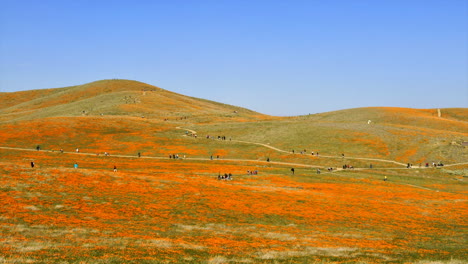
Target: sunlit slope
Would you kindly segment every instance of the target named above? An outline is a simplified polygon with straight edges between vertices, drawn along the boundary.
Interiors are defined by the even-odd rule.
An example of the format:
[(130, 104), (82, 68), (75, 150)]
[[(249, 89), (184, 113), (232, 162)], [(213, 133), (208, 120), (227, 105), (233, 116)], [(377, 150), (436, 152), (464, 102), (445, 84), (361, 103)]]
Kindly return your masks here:
[(0, 121), (33, 119), (49, 117), (91, 116), (110, 115), (131, 116), (166, 119), (173, 118), (191, 118), (196, 117), (198, 122), (204, 122), (214, 120), (245, 120), (261, 118), (266, 116), (243, 108), (186, 96), (175, 93), (147, 84), (135, 81), (125, 80), (103, 80), (81, 85), (55, 89), (37, 90), (13, 93), (0, 93), (0, 100), (10, 102), (0, 107)]
[(468, 109), (441, 109), (442, 117), (438, 117), (437, 110), (424, 110), (400, 108), (357, 108), (313, 115), (294, 117), (288, 119), (264, 121), (254, 123), (239, 123), (221, 127), (214, 125), (197, 126), (201, 133), (214, 134), (226, 133), (234, 138), (246, 141), (265, 143), (282, 149), (297, 153), (305, 150), (308, 155), (313, 151), (318, 152), (322, 155), (353, 157), (364, 157), (396, 160), (400, 162), (417, 164), (428, 162), (466, 162), (468, 159), (466, 146), (461, 143), (468, 141)]
[[(468, 141), (468, 108), (440, 109), (440, 118), (437, 109), (417, 109), (382, 107), (357, 108), (311, 115), (283, 118), (267, 116), (246, 109), (182, 95), (140, 82), (124, 80), (104, 80), (83, 85), (54, 89), (0, 94), (0, 99), (9, 101), (0, 108), (0, 145), (5, 146), (30, 148), (38, 144), (49, 149), (73, 149), (77, 147), (93, 152), (110, 151), (114, 153), (133, 154), (140, 151), (148, 155), (164, 156), (175, 153), (185, 155), (205, 157), (218, 154), (224, 157), (265, 160), (268, 156), (273, 160), (285, 159), (289, 161), (310, 163), (311, 152), (318, 153), (322, 156), (336, 157), (375, 158), (415, 164), (430, 162), (459, 163), (468, 161), (467, 150), (463, 143)], [(292, 153), (304, 152), (308, 156), (300, 157), (262, 146), (239, 141), (265, 144)], [(336, 166), (344, 162), (356, 165), (356, 160), (328, 162), (313, 160), (314, 164)], [(196, 131), (200, 138), (183, 137), (185, 128)], [(206, 140), (207, 134), (212, 137), (223, 136), (233, 141)]]

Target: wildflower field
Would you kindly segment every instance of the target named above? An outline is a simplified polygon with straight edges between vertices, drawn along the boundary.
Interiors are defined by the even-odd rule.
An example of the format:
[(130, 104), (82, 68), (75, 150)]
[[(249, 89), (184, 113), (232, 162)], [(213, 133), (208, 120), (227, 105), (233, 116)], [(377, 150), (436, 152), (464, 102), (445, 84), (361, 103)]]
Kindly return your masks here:
[[(468, 189), (466, 183), (468, 167), (466, 148), (458, 143), (467, 139), (466, 111), (451, 110), (452, 119), (437, 120), (431, 111), (417, 111), (409, 117), (399, 109), (359, 109), (344, 113), (324, 114), (287, 118), (261, 116), (256, 122), (257, 113), (223, 114), (206, 114), (180, 118), (168, 104), (165, 118), (143, 118), (136, 115), (97, 115), (53, 116), (51, 108), (46, 117), (9, 108), (0, 113), (0, 217), (0, 263), (384, 263), (467, 263)], [(38, 95), (56, 95), (62, 92), (46, 90)], [(146, 105), (124, 106), (129, 108), (148, 109)], [(225, 174), (233, 174), (230, 180), (218, 179)], [(366, 123), (369, 118), (373, 119), (373, 125)], [(35, 102), (38, 107), (45, 102)]]

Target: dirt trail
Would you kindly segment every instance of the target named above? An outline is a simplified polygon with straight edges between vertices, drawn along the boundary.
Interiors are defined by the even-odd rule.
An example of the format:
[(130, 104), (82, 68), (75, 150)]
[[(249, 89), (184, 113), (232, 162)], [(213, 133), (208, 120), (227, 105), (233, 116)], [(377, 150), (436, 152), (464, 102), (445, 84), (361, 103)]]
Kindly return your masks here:
[[(254, 142), (245, 141), (237, 140), (230, 140), (233, 142), (248, 144), (258, 145), (261, 146), (280, 152), (289, 154), (293, 154), (291, 152), (287, 151), (271, 146), (267, 144)], [(402, 163), (395, 161), (383, 159), (370, 158), (350, 157), (346, 157), (346, 159), (364, 160), (373, 161), (392, 163), (402, 166), (406, 166), (407, 164)], [(336, 156), (320, 155), (320, 157), (331, 158), (340, 158), (342, 157)], [(197, 134), (197, 132), (193, 130), (188, 129), (179, 127), (175, 127), (178, 129), (182, 129), (187, 130), (194, 134)], [(295, 155), (299, 155), (301, 154), (297, 154)]]
[[(317, 166), (306, 164), (285, 162), (271, 161), (270, 162), (257, 160), (239, 159), (221, 159), (201, 158), (186, 158), (181, 160), (203, 161), (216, 162), (224, 161), (233, 162), (245, 162), (258, 164), (260, 163), (265, 165), (270, 164), (286, 166), (299, 167), (307, 168), (312, 169), (322, 168), (322, 166)], [(0, 149), (11, 150), (29, 151), (34, 152), (39, 152), (35, 149), (22, 148), (10, 147), (4, 147), (0, 146)], [(96, 156), (96, 153), (76, 152), (72, 151), (72, 152), (63, 151), (64, 154), (84, 155), (91, 156)], [(404, 183), (396, 183), (426, 190), (439, 192), (439, 190), (430, 189), (425, 187)], [(150, 159), (167, 160), (167, 157), (147, 156), (143, 156), (139, 159)], [(138, 158), (138, 156), (126, 155), (116, 155), (114, 154), (110, 157), (131, 158)], [(328, 174), (333, 173), (345, 170), (341, 168), (336, 168), (332, 171), (323, 171), (322, 174)], [(60, 151), (52, 150), (39, 150), (43, 152), (60, 153)], [(464, 165), (468, 163), (457, 163), (459, 164), (446, 165), (444, 166)], [(355, 168), (352, 170), (367, 170), (367, 168)], [(385, 168), (388, 169), (394, 169), (398, 170), (403, 168)], [(427, 167), (423, 167), (419, 169), (424, 169)]]
[[(258, 163), (269, 164), (283, 165), (304, 167), (313, 168), (318, 168), (322, 166), (316, 166), (305, 164), (298, 163), (280, 162), (270, 162), (258, 160), (238, 159), (224, 159), (226, 158), (219, 159), (213, 158), (215, 159), (207, 158), (180, 158), (177, 160), (182, 160), (205, 161), (214, 161), (212, 162), (221, 161), (244, 162)], [(37, 152), (60, 153), (60, 151), (54, 150), (41, 149), (39, 152), (35, 149), (24, 148), (8, 147), (4, 147), (0, 146), (0, 149), (26, 151)], [(63, 151), (64, 154), (70, 154), (92, 156), (97, 156), (96, 153), (83, 152)], [(109, 157), (133, 158), (138, 158), (138, 155), (129, 155), (109, 154)], [(168, 160), (168, 157), (148, 156), (142, 156), (139, 158), (148, 159), (159, 159)], [(104, 154), (99, 154), (102, 156)]]
[[(287, 162), (275, 161), (269, 161), (242, 159), (226, 159), (215, 159), (212, 161), (226, 161), (239, 162), (260, 163), (265, 165), (270, 164), (299, 167), (310, 168), (322, 168), (323, 166), (312, 165), (308, 164)], [(250, 144), (262, 146), (283, 153), (292, 154), (291, 152), (287, 151), (262, 143), (253, 142), (237, 140), (230, 140), (234, 142), (246, 144)], [(406, 166), (406, 164), (395, 161), (383, 159), (370, 158), (350, 157), (346, 157), (346, 159), (364, 160), (373, 161), (392, 163), (403, 166)], [(0, 149), (5, 149), (27, 151), (38, 151), (35, 149), (24, 148), (8, 147), (4, 147), (0, 146)], [(96, 153), (92, 153), (63, 151), (63, 153), (81, 155), (96, 156)], [(111, 157), (132, 158), (137, 158), (137, 156), (127, 155), (112, 154)], [(211, 161), (211, 158), (197, 158), (185, 158), (186, 160), (203, 161)], [(166, 157), (148, 156), (144, 156), (140, 158), (149, 159), (169, 159)], [(343, 157), (337, 156), (320, 155), (321, 158), (327, 158), (340, 159)], [(462, 165), (468, 165), (468, 162), (460, 163), (443, 165), (446, 167)], [(194, 134), (197, 134), (197, 132), (193, 130), (181, 127), (176, 127), (176, 129), (180, 129), (188, 131)], [(40, 151), (53, 152), (61, 152), (56, 150), (42, 150)], [(337, 168), (332, 172), (344, 170), (341, 168)], [(355, 170), (366, 169), (368, 168), (355, 168)], [(400, 168), (386, 168), (389, 169), (402, 169)], [(295, 155), (305, 155), (296, 153)], [(424, 169), (427, 167), (423, 167), (419, 169)]]
[(192, 133), (193, 134), (197, 134), (197, 132), (193, 130), (181, 127), (176, 127), (176, 129), (180, 129), (188, 131)]

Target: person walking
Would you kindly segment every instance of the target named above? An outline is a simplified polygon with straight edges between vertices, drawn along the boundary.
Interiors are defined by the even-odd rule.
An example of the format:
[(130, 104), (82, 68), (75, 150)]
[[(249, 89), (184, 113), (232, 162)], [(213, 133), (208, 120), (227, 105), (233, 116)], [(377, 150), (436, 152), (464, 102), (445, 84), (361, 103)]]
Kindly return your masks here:
[(34, 169), (35, 164), (32, 160), (30, 164), (32, 169), (33, 167)]
[(294, 176), (295, 173), (295, 169), (293, 168), (291, 168), (291, 171)]

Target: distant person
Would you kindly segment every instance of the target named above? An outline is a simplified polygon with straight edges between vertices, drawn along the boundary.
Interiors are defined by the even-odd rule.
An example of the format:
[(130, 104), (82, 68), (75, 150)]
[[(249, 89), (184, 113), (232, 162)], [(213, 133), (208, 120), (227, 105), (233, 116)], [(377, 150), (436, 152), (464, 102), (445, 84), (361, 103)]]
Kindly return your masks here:
[(116, 172), (117, 172), (117, 168), (114, 164), (114, 168), (113, 171)]
[(316, 173), (319, 174), (321, 173), (320, 169), (317, 169)]
[(294, 176), (295, 173), (295, 169), (293, 168), (291, 168), (291, 171)]
[(36, 147), (37, 152), (38, 151), (40, 150), (40, 146), (38, 144)]
[(74, 168), (77, 169), (78, 168), (78, 164), (76, 163), (74, 163)]
[(373, 167), (373, 165), (371, 163), (370, 166), (371, 170)]
[(63, 149), (60, 149), (60, 152), (63, 153)]
[(138, 157), (141, 157), (141, 153), (139, 151), (138, 153)]
[(267, 161), (268, 162), (270, 162), (270, 158), (268, 156)]
[(30, 164), (32, 169), (33, 167), (34, 169), (35, 164), (32, 160)]
[(76, 153), (79, 153), (79, 149), (77, 147), (76, 149)]
[(384, 181), (387, 181), (387, 176), (384, 176)]

